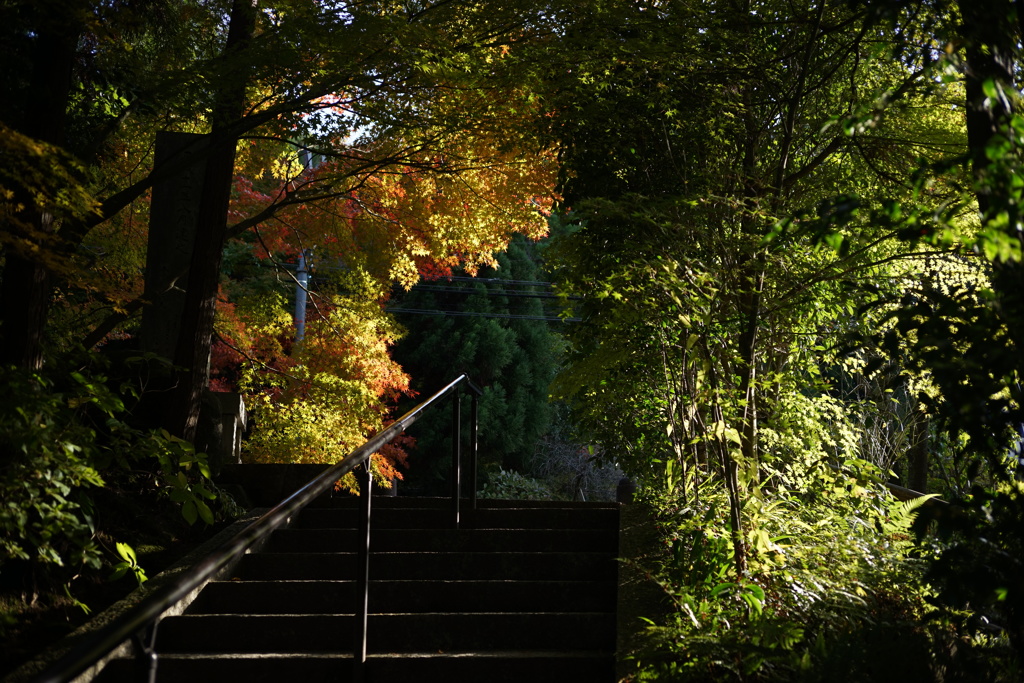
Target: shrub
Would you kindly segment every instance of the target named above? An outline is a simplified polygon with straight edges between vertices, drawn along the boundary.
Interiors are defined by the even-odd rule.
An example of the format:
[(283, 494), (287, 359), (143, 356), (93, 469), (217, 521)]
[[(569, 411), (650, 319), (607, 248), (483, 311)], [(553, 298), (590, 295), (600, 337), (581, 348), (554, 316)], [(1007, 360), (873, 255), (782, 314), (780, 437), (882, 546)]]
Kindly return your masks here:
[(0, 383), (7, 389), (0, 397), (0, 494), (3, 502), (0, 512), (0, 567), (12, 560), (24, 560), (45, 565), (73, 568), (83, 564), (98, 567), (100, 563), (99, 549), (92, 539), (94, 529), (87, 492), (90, 487), (103, 486), (103, 481), (93, 465), (96, 459), (96, 433), (90, 426), (77, 418), (83, 407), (90, 404), (109, 415), (123, 407), (104, 387), (90, 382), (78, 372), (71, 376), (73, 382), (67, 391), (56, 391), (53, 382), (44, 376), (9, 367), (0, 369)]
[(664, 623), (651, 625), (639, 656), (638, 680), (813, 681), (935, 680), (931, 652), (943, 629), (923, 624), (929, 610), (922, 581), (923, 563), (908, 531), (917, 503), (896, 503), (881, 487), (864, 486), (865, 481), (839, 473), (818, 471), (809, 490), (754, 492), (745, 508), (747, 539), (751, 549), (748, 574), (736, 577), (732, 561), (732, 544), (725, 523), (728, 507), (724, 494), (709, 487), (689, 506), (681, 507), (669, 500), (655, 501), (662, 546), (652, 571), (674, 608)]
[(93, 501), (96, 490), (106, 480), (142, 482), (137, 491), (147, 491), (178, 506), (185, 521), (213, 523), (215, 515), (209, 504), (216, 499), (224, 509), (233, 510), (233, 502), (212, 484), (205, 454), (197, 453), (192, 445), (161, 430), (146, 430), (130, 424), (131, 415), (124, 402), (139, 398), (131, 383), (112, 382), (102, 371), (108, 363), (96, 355), (87, 355), (72, 371), (55, 364), (42, 373), (11, 367), (0, 368), (0, 382), (6, 389), (0, 401), (0, 570), (14, 561), (26, 561), (33, 571), (42, 570), (64, 583), (85, 567), (97, 569), (102, 565), (100, 546), (95, 542), (97, 522)]
[(541, 481), (512, 470), (507, 470), (499, 467), (496, 471), (491, 473), (480, 493), (481, 498), (519, 500), (551, 500), (555, 499), (551, 490)]

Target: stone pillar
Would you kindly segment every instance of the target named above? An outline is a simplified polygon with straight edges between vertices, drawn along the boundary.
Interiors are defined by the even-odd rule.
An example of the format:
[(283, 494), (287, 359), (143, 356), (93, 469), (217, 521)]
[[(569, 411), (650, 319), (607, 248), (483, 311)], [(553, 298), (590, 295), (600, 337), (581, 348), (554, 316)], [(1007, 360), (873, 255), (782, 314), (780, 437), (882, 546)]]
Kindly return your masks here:
[(248, 416), (242, 395), (232, 392), (217, 392), (205, 391), (203, 399), (199, 427), (197, 433), (197, 448), (207, 453), (211, 469), (216, 473), (226, 464), (236, 464), (241, 462), (240, 458), (242, 437), (247, 427)]
[[(199, 203), (205, 175), (205, 159), (198, 159), (179, 172), (155, 184), (152, 193), (145, 279), (145, 292), (159, 292), (143, 309), (141, 336), (141, 349), (173, 360), (179, 332), (187, 282), (187, 276), (197, 229)], [(195, 151), (187, 151), (187, 147), (205, 136), (195, 134), (168, 132), (159, 132), (156, 140), (155, 169), (180, 154), (195, 155)]]

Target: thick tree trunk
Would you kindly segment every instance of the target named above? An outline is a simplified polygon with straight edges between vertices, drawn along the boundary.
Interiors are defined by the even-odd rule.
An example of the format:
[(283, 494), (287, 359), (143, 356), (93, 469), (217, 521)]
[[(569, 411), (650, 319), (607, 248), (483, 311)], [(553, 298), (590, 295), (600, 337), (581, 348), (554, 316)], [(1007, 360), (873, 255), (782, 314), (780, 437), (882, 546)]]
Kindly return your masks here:
[[(1012, 135), (1009, 123), (1018, 100), (1018, 88), (1014, 76), (1019, 41), (1024, 39), (1024, 3), (1020, 0), (962, 0), (958, 3), (962, 18), (962, 37), (966, 45), (966, 123), (978, 204), (983, 226), (1004, 212), (1011, 217), (1011, 236), (1024, 248), (1024, 235), (1020, 228), (1020, 207), (1015, 204), (1008, 172), (998, 167), (999, 160), (989, 159), (987, 146), (997, 134)], [(1024, 348), (1024, 264), (1017, 261), (996, 261), (993, 265), (993, 283), (1000, 309), (999, 313), (1020, 359)], [(1008, 600), (1005, 605), (1006, 631), (1019, 666), (1024, 664), (1024, 617), (1018, 612), (1020, 600)], [(989, 84), (996, 86), (998, 96), (991, 98), (985, 90)], [(1018, 359), (1016, 371), (1024, 373), (1024, 367)], [(1016, 13), (1016, 24), (1010, 21)]]
[[(982, 181), (978, 188), (977, 196), (980, 211), (984, 214), (992, 207), (992, 190), (985, 181), (991, 162), (986, 154), (986, 148), (991, 139), (1004, 127), (1011, 112), (1009, 99), (1013, 92), (1013, 69), (1016, 37), (1012, 31), (1008, 31), (1004, 23), (1010, 12), (1011, 3), (1006, 0), (961, 0), (959, 5), (963, 21), (963, 36), (966, 43), (966, 121), (969, 147), (976, 180)], [(985, 81), (991, 81), (1004, 89), (1008, 98), (989, 98), (984, 91)]]
[[(963, 20), (962, 29), (966, 46), (966, 118), (968, 141), (976, 184), (976, 197), (984, 223), (1005, 209), (1013, 216), (1017, 207), (1006, 204), (1010, 188), (1000, 188), (1001, 179), (992, 177), (993, 160), (987, 156), (987, 147), (994, 136), (1006, 132), (1015, 102), (1014, 63), (1019, 30), (1024, 31), (1024, 2), (1005, 0), (960, 0), (959, 5)], [(994, 267), (994, 284), (1011, 337), (1018, 348), (1024, 349), (1024, 326), (1018, 323), (1024, 319), (1024, 268), (1020, 262), (995, 262)], [(985, 90), (986, 82), (994, 84), (1006, 95), (1002, 97), (989, 97)], [(1018, 14), (1018, 25), (1007, 24), (1015, 8)], [(1024, 242), (1024, 235), (1018, 230), (1014, 236), (1020, 242)]]
[[(4, 313), (0, 332), (0, 364), (11, 364), (31, 369), (39, 369), (43, 362), (43, 340), (51, 295), (51, 277), (46, 268), (38, 262), (8, 251), (5, 257), (2, 286), (0, 290), (0, 308)], [(24, 220), (29, 220), (37, 230), (48, 232), (52, 229), (52, 214), (29, 209), (21, 213)]]
[(197, 158), (195, 142), (204, 139), (202, 135), (166, 131), (157, 134), (153, 164), (158, 167), (182, 156), (192, 157), (196, 162), (172, 177), (154, 185), (151, 198), (142, 323), (139, 334), (140, 348), (169, 359), (176, 357), (179, 328), (183, 316), (189, 269), (196, 240), (199, 211), (205, 179), (206, 159)]
[[(0, 330), (0, 364), (11, 364), (34, 369), (41, 367), (43, 360), (43, 341), (52, 287), (52, 277), (39, 257), (9, 248), (5, 252), (5, 262), (0, 290), (0, 308), (2, 319)], [(14, 125), (24, 135), (47, 143), (65, 146), (65, 121), (71, 86), (76, 45), (81, 27), (77, 23), (65, 24), (63, 18), (57, 17), (48, 25), (40, 27), (33, 62), (34, 66), (28, 88), (20, 96), (24, 101), (23, 118)], [(54, 216), (50, 207), (36, 205), (29, 189), (24, 187), (14, 200), (26, 207), (14, 219), (6, 221), (2, 228), (34, 244), (54, 231)]]
[[(212, 114), (212, 151), (207, 160), (204, 185), (200, 202), (197, 233), (190, 266), (184, 309), (174, 361), (182, 368), (165, 421), (168, 430), (188, 440), (194, 440), (198, 422), (202, 393), (208, 384), (210, 352), (219, 277), (234, 170), (237, 137), (224, 134), (232, 123), (242, 118), (245, 112), (247, 78), (240, 72), (226, 79), (217, 97)], [(229, 31), (223, 59), (227, 64), (251, 42), (255, 29), (256, 11), (252, 0), (233, 0)]]

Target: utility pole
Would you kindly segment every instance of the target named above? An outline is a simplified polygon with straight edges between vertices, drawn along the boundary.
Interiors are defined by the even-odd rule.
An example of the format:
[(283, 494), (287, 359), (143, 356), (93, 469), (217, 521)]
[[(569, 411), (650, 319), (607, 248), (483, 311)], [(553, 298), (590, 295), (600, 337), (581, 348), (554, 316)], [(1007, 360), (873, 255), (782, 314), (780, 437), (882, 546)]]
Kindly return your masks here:
[(305, 333), (306, 311), (308, 295), (309, 269), (309, 262), (312, 256), (311, 250), (306, 249), (299, 253), (297, 266), (296, 279), (295, 310), (294, 314), (296, 330), (295, 344), (302, 342)]

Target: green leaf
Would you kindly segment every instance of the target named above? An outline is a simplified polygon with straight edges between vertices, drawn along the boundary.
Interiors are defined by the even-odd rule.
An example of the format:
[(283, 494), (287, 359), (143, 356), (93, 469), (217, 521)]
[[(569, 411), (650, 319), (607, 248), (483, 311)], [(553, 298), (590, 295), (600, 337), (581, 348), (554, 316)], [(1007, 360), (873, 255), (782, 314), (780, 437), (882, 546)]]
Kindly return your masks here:
[(982, 89), (986, 97), (993, 99), (999, 99), (1000, 95), (1000, 90), (998, 85), (994, 79), (988, 78), (983, 81), (982, 85)]
[(187, 500), (182, 506), (181, 511), (185, 520), (189, 525), (193, 525), (196, 521), (198, 517), (198, 513), (196, 505), (193, 500)]
[(126, 543), (120, 542), (115, 543), (117, 553), (125, 560), (133, 564), (137, 563), (137, 557), (135, 552), (131, 546)]
[(197, 484), (192, 487), (193, 492), (204, 498), (208, 500), (215, 500), (218, 496), (201, 485)]
[(207, 524), (210, 525), (214, 523), (214, 516), (211, 510), (206, 503), (200, 500), (195, 500), (195, 506), (198, 510), (199, 517)]
[(735, 588), (737, 584), (730, 582), (726, 582), (716, 585), (709, 593), (709, 597), (717, 597), (723, 593), (731, 590)]
[(1014, 148), (1013, 142), (1005, 136), (995, 134), (989, 140), (985, 148), (985, 153), (987, 158), (992, 161), (998, 161), (1012, 152)]
[(762, 601), (758, 600), (755, 596), (750, 593), (745, 592), (741, 594), (742, 598), (755, 613), (761, 614), (763, 607)]

